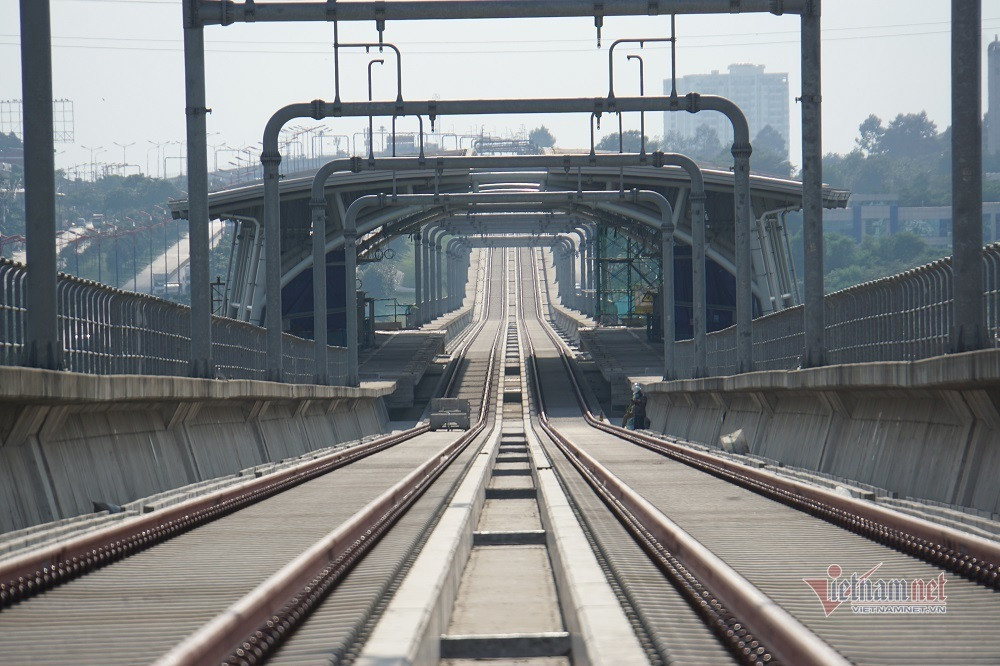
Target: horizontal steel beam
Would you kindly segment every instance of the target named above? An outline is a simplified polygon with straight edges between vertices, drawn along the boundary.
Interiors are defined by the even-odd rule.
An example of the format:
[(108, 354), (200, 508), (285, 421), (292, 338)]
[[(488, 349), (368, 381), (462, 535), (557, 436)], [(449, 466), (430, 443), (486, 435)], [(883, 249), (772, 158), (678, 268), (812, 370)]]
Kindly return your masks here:
[(527, 114), (596, 113), (687, 111), (692, 112), (715, 110), (724, 113), (734, 122), (736, 135), (733, 146), (740, 148), (749, 148), (749, 131), (745, 117), (739, 107), (730, 100), (719, 96), (690, 93), (679, 97), (657, 96), (602, 98), (479, 99), (459, 100), (430, 100), (399, 102), (394, 101), (330, 102), (321, 99), (291, 104), (281, 108), (271, 117), (265, 128), (263, 160), (278, 157), (276, 148), (278, 133), (287, 122), (300, 118), (312, 118), (316, 120), (340, 117), (361, 117), (424, 116), (435, 118), (446, 116)]
[(615, 16), (643, 16), (685, 14), (733, 14), (744, 13), (799, 14), (807, 4), (807, 0), (603, 0), (593, 3), (576, 0), (430, 0), (334, 2), (234, 2), (227, 0), (204, 0), (198, 5), (201, 25), (229, 25), (233, 23), (272, 22), (297, 22), (370, 21), (542, 18), (592, 17), (599, 19)]

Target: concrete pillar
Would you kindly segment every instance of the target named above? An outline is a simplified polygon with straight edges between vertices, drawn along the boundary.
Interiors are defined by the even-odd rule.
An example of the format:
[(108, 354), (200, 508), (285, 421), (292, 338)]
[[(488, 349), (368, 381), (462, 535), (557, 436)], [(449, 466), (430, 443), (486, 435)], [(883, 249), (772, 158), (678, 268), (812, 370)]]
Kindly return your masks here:
[(21, 64), (22, 80), (25, 193), (27, 271), (25, 365), (48, 369), (61, 369), (61, 346), (58, 339), (57, 296), (57, 274), (54, 146), (50, 7), (48, 0), (20, 0)]
[(889, 232), (891, 236), (899, 233), (899, 206), (895, 203), (889, 203)]
[(855, 241), (859, 244), (863, 242), (864, 235), (863, 214), (863, 208), (859, 203), (851, 206), (852, 216), (852, 231)]
[(963, 352), (983, 348), (985, 340), (985, 327), (982, 278), (982, 248), (983, 242), (982, 201), (981, 59), (980, 48), (981, 22), (981, 0), (952, 0), (952, 210), (954, 293), (954, 313), (950, 347), (952, 352)]

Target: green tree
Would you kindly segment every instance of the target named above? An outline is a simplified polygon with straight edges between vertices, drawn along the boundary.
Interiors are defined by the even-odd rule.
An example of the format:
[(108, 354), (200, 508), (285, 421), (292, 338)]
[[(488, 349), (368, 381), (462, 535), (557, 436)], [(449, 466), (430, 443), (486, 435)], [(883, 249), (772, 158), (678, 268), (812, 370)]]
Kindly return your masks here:
[(853, 239), (841, 234), (824, 234), (824, 270), (830, 272), (845, 268), (857, 263), (857, 247)]
[[(622, 151), (628, 153), (639, 153), (641, 148), (640, 138), (640, 134), (639, 130), (627, 130), (622, 133), (621, 138)], [(619, 152), (619, 135), (616, 133), (604, 136), (595, 146), (596, 150), (614, 152)], [(658, 140), (652, 139), (645, 137), (645, 148), (646, 152), (652, 152), (660, 149), (660, 144)]]
[(880, 118), (872, 113), (859, 125), (859, 136), (855, 141), (859, 149), (864, 156), (880, 155), (883, 150), (881, 143), (885, 133), (885, 129)]
[(752, 143), (753, 152), (751, 158), (751, 168), (753, 172), (769, 175), (782, 178), (787, 178), (791, 176), (792, 168), (787, 156), (787, 147), (784, 137), (768, 124), (757, 134)]
[(879, 142), (882, 152), (897, 158), (916, 157), (933, 153), (939, 150), (938, 134), (936, 125), (927, 117), (926, 110), (916, 114), (899, 114), (890, 122)]
[(548, 129), (543, 125), (534, 129), (529, 132), (529, 141), (538, 148), (549, 148), (555, 145), (556, 139)]

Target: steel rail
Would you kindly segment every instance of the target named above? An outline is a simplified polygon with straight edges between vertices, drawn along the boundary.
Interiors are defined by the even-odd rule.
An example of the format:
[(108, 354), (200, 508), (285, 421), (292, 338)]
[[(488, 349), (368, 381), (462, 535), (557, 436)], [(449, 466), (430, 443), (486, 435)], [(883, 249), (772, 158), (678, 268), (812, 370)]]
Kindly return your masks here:
[(0, 564), (0, 610), (143, 550), (327, 473), (412, 438), (429, 430), (428, 424), (422, 424), (408, 430), (306, 462), (247, 483), (209, 493), (151, 513), (13, 558)]
[[(283, 641), (353, 566), (422, 494), (466, 447), (483, 433), (489, 422), (489, 403), (494, 391), (498, 350), (505, 326), (499, 325), (493, 342), (478, 420), (471, 428), (371, 502), (367, 506), (204, 626), (155, 663), (159, 666), (198, 665), (208, 663), (258, 663)], [(506, 289), (500, 302), (500, 311), (507, 312)]]
[[(421, 424), (413, 428), (297, 465), (248, 483), (212, 492), (151, 513), (10, 559), (0, 563), (0, 610), (162, 542), (334, 470), (429, 431), (428, 424)], [(484, 307), (483, 325), (488, 308)], [(486, 294), (492, 288), (487, 283)]]
[[(768, 663), (774, 656), (786, 663), (800, 665), (845, 665), (849, 663), (831, 647), (648, 501), (629, 487), (594, 458), (575, 445), (548, 422), (533, 343), (525, 329), (526, 344), (530, 353), (538, 422), (543, 430), (681, 591), (735, 656), (747, 664)], [(537, 277), (533, 258), (531, 262), (535, 299), (535, 316), (565, 362), (557, 337), (542, 317)], [(582, 409), (587, 410), (582, 393), (574, 377), (570, 374), (576, 398)], [(523, 301), (520, 316), (524, 322)]]
[[(769, 498), (810, 514), (889, 547), (991, 588), (1000, 590), (1000, 543), (861, 500), (745, 465), (687, 447), (672, 441), (619, 427), (602, 421), (591, 412), (584, 402), (580, 402), (586, 421), (592, 426)], [(580, 401), (582, 397), (565, 345), (555, 340)]]

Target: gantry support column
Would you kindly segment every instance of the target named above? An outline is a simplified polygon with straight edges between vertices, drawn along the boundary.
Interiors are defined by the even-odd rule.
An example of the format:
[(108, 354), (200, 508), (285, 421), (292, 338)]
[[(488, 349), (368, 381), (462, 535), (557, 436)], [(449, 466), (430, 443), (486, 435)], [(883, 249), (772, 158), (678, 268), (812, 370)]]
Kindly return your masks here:
[(414, 320), (414, 324), (419, 327), (423, 313), (423, 270), (422, 265), (423, 263), (421, 233), (419, 228), (413, 237), (414, 267), (414, 304), (417, 311)]
[[(981, 69), (980, 37), (981, 33), (981, 0), (952, 0), (952, 137), (952, 193), (954, 297), (954, 311), (950, 350), (955, 353), (983, 348), (986, 339), (983, 301), (982, 252), (983, 239), (982, 220), (982, 174)], [(999, 111), (991, 109), (991, 116)]]
[[(197, 0), (183, 0), (185, 70), (188, 206), (189, 235), (191, 355), (190, 374), (195, 377), (213, 378), (212, 344), (211, 293), (209, 259), (209, 220), (207, 138), (205, 76), (204, 32), (200, 18)], [(268, 300), (268, 312), (270, 315), (272, 301)], [(280, 329), (280, 307), (278, 319)]]
[(428, 238), (428, 228), (425, 227), (421, 235), (421, 250), (423, 257), (423, 282), (424, 286), (423, 295), (423, 301), (420, 307), (420, 324), (427, 324), (432, 318), (430, 315), (431, 292), (432, 288), (431, 281), (431, 269), (430, 244)]
[[(326, 252), (325, 248), (326, 238), (326, 200), (311, 201), (313, 235), (312, 240), (312, 251), (313, 263), (312, 268), (313, 290), (314, 342), (315, 382), (324, 386), (329, 382), (327, 346), (328, 339), (327, 293)], [(345, 254), (347, 249), (345, 244)]]
[(442, 254), (441, 239), (444, 234), (444, 230), (440, 230), (435, 235), (433, 251), (434, 251), (434, 317), (437, 318), (443, 314), (442, 299)]
[(61, 368), (61, 348), (58, 337), (57, 300), (57, 274), (54, 146), (50, 7), (48, 0), (20, 0), (20, 23), (23, 119), (27, 271), (26, 296), (26, 339), (24, 364), (53, 370)]
[(357, 303), (358, 303), (356, 270), (357, 254), (357, 242), (356, 219), (353, 215), (345, 216), (343, 233), (344, 239), (345, 293), (347, 362), (347, 386), (359, 386), (358, 370), (359, 366), (358, 313)]
[(804, 307), (804, 333), (803, 368), (825, 365), (824, 256), (823, 241), (821, 85), (821, 0), (811, 0), (810, 6), (801, 13), (801, 60), (802, 82), (801, 111), (802, 125), (802, 156), (805, 294)]

